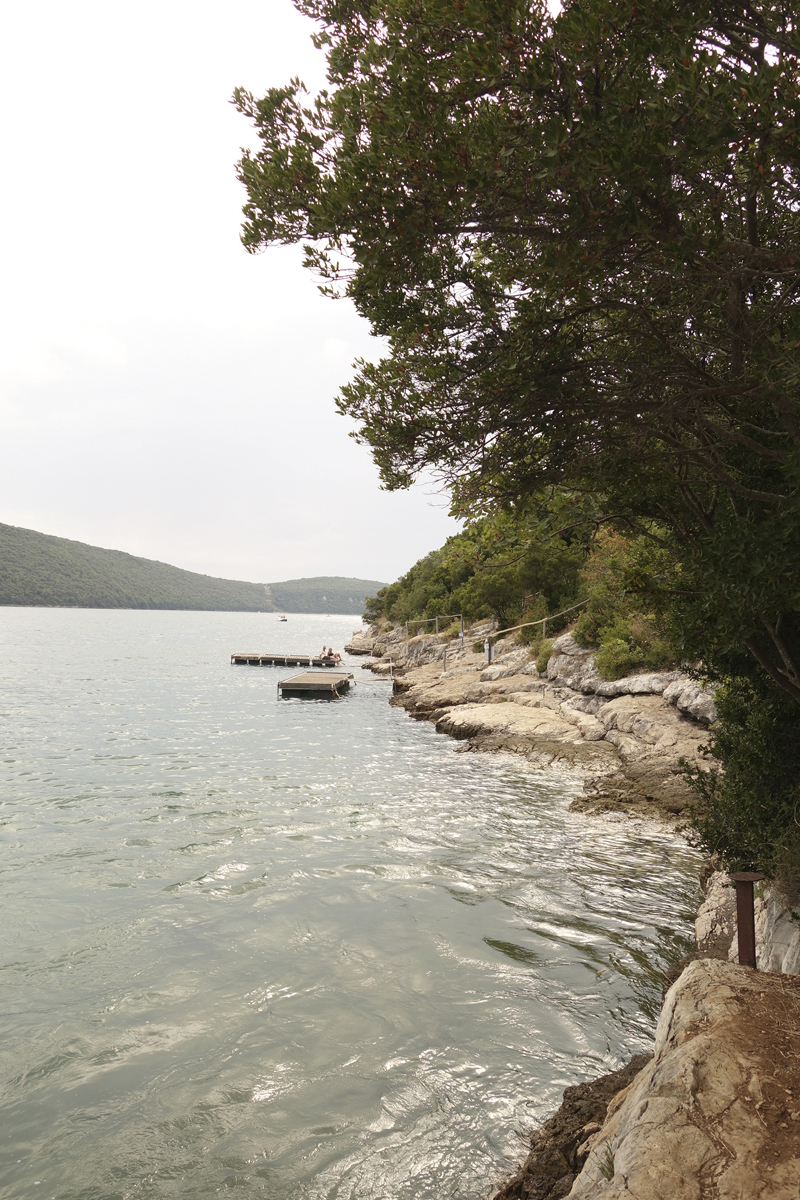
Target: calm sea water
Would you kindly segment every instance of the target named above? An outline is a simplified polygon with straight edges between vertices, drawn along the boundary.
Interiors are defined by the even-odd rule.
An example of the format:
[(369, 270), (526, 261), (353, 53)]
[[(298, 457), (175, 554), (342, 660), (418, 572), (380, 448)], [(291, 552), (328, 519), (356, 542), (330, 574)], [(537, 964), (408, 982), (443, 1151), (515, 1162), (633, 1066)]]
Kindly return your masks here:
[(612, 1068), (649, 1044), (659, 1000), (661, 969), (686, 948), (697, 887), (697, 858), (675, 834), (568, 813), (577, 786), (513, 759), (457, 753), (457, 744), (387, 704), (389, 688), (353, 665), (360, 686), (339, 701), (277, 699), (276, 682), (286, 670), (230, 666), (234, 649), (317, 651), (324, 642), (341, 648), (357, 622), (354, 618), (205, 613), (0, 609), (2, 792), (0, 799), (3, 1035), (0, 1041), (0, 1182), (4, 1197), (90, 1199), (217, 1196), (228, 1189), (272, 1200), (482, 1197), (524, 1153), (522, 1134), (557, 1103), (563, 1086)]

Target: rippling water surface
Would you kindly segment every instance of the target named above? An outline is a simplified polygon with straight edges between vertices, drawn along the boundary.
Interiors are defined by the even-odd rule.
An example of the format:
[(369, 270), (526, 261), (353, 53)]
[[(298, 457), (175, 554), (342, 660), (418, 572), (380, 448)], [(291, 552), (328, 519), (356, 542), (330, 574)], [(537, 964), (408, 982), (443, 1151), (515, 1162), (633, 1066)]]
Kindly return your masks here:
[(277, 700), (275, 684), (286, 670), (229, 666), (233, 649), (316, 651), (324, 641), (341, 647), (356, 623), (353, 618), (204, 613), (0, 609), (2, 793), (0, 797), (3, 1035), (0, 1045), (0, 1184), (9, 1198), (214, 1197), (229, 1188), (275, 1200), (481, 1197), (524, 1152), (521, 1133), (552, 1109), (565, 1085), (614, 1067), (650, 1042), (664, 965), (684, 951), (696, 894), (697, 859), (675, 835), (568, 813), (577, 786), (510, 758), (457, 753), (457, 744), (387, 704), (388, 684), (364, 682), (341, 701)]

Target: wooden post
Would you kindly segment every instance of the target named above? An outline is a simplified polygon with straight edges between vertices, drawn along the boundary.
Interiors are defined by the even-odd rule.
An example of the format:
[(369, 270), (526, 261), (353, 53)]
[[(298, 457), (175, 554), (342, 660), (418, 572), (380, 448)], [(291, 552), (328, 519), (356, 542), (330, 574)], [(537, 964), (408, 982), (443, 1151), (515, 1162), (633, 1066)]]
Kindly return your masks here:
[(739, 964), (756, 969), (756, 952), (754, 910), (754, 883), (762, 880), (764, 876), (757, 872), (736, 872), (729, 875), (736, 889), (738, 954)]
[(438, 636), (439, 630), (439, 620), (438, 615), (435, 619), (435, 631), (437, 636)]

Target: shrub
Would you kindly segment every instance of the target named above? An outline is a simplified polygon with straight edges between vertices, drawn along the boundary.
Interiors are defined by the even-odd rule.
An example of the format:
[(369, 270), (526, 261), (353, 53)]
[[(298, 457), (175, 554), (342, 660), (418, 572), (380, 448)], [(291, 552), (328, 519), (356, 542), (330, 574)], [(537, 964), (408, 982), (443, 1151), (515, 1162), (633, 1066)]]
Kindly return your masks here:
[(620, 613), (609, 622), (599, 633), (600, 649), (595, 657), (596, 667), (604, 679), (611, 680), (627, 675), (637, 669), (660, 670), (672, 666), (675, 661), (674, 651), (665, 636), (660, 632), (654, 619), (647, 615), (634, 613), (630, 614)]
[(548, 640), (544, 640), (540, 644), (536, 661), (536, 666), (539, 673), (543, 674), (546, 670), (549, 660), (552, 655), (552, 641)]
[(715, 696), (719, 720), (711, 732), (707, 754), (725, 769), (715, 766), (709, 771), (686, 767), (686, 774), (699, 800), (690, 813), (695, 843), (729, 870), (758, 870), (777, 883), (787, 900), (796, 907), (800, 901), (800, 707), (757, 670), (749, 677), (726, 680)]

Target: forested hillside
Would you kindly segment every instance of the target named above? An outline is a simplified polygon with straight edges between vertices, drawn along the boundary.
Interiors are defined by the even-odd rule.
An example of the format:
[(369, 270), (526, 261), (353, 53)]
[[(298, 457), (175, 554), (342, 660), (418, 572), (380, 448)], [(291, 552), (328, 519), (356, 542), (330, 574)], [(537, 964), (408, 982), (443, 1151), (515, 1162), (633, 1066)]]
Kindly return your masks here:
[(281, 582), (270, 585), (223, 579), (184, 570), (161, 562), (0, 523), (0, 605), (238, 611), (267, 611), (360, 613), (367, 595), (381, 585), (377, 581), (326, 577)]
[(384, 585), (378, 581), (341, 577), (311, 577), (270, 584), (268, 589), (278, 610), (299, 613), (317, 613), (360, 614), (364, 608), (368, 594), (372, 594)]

